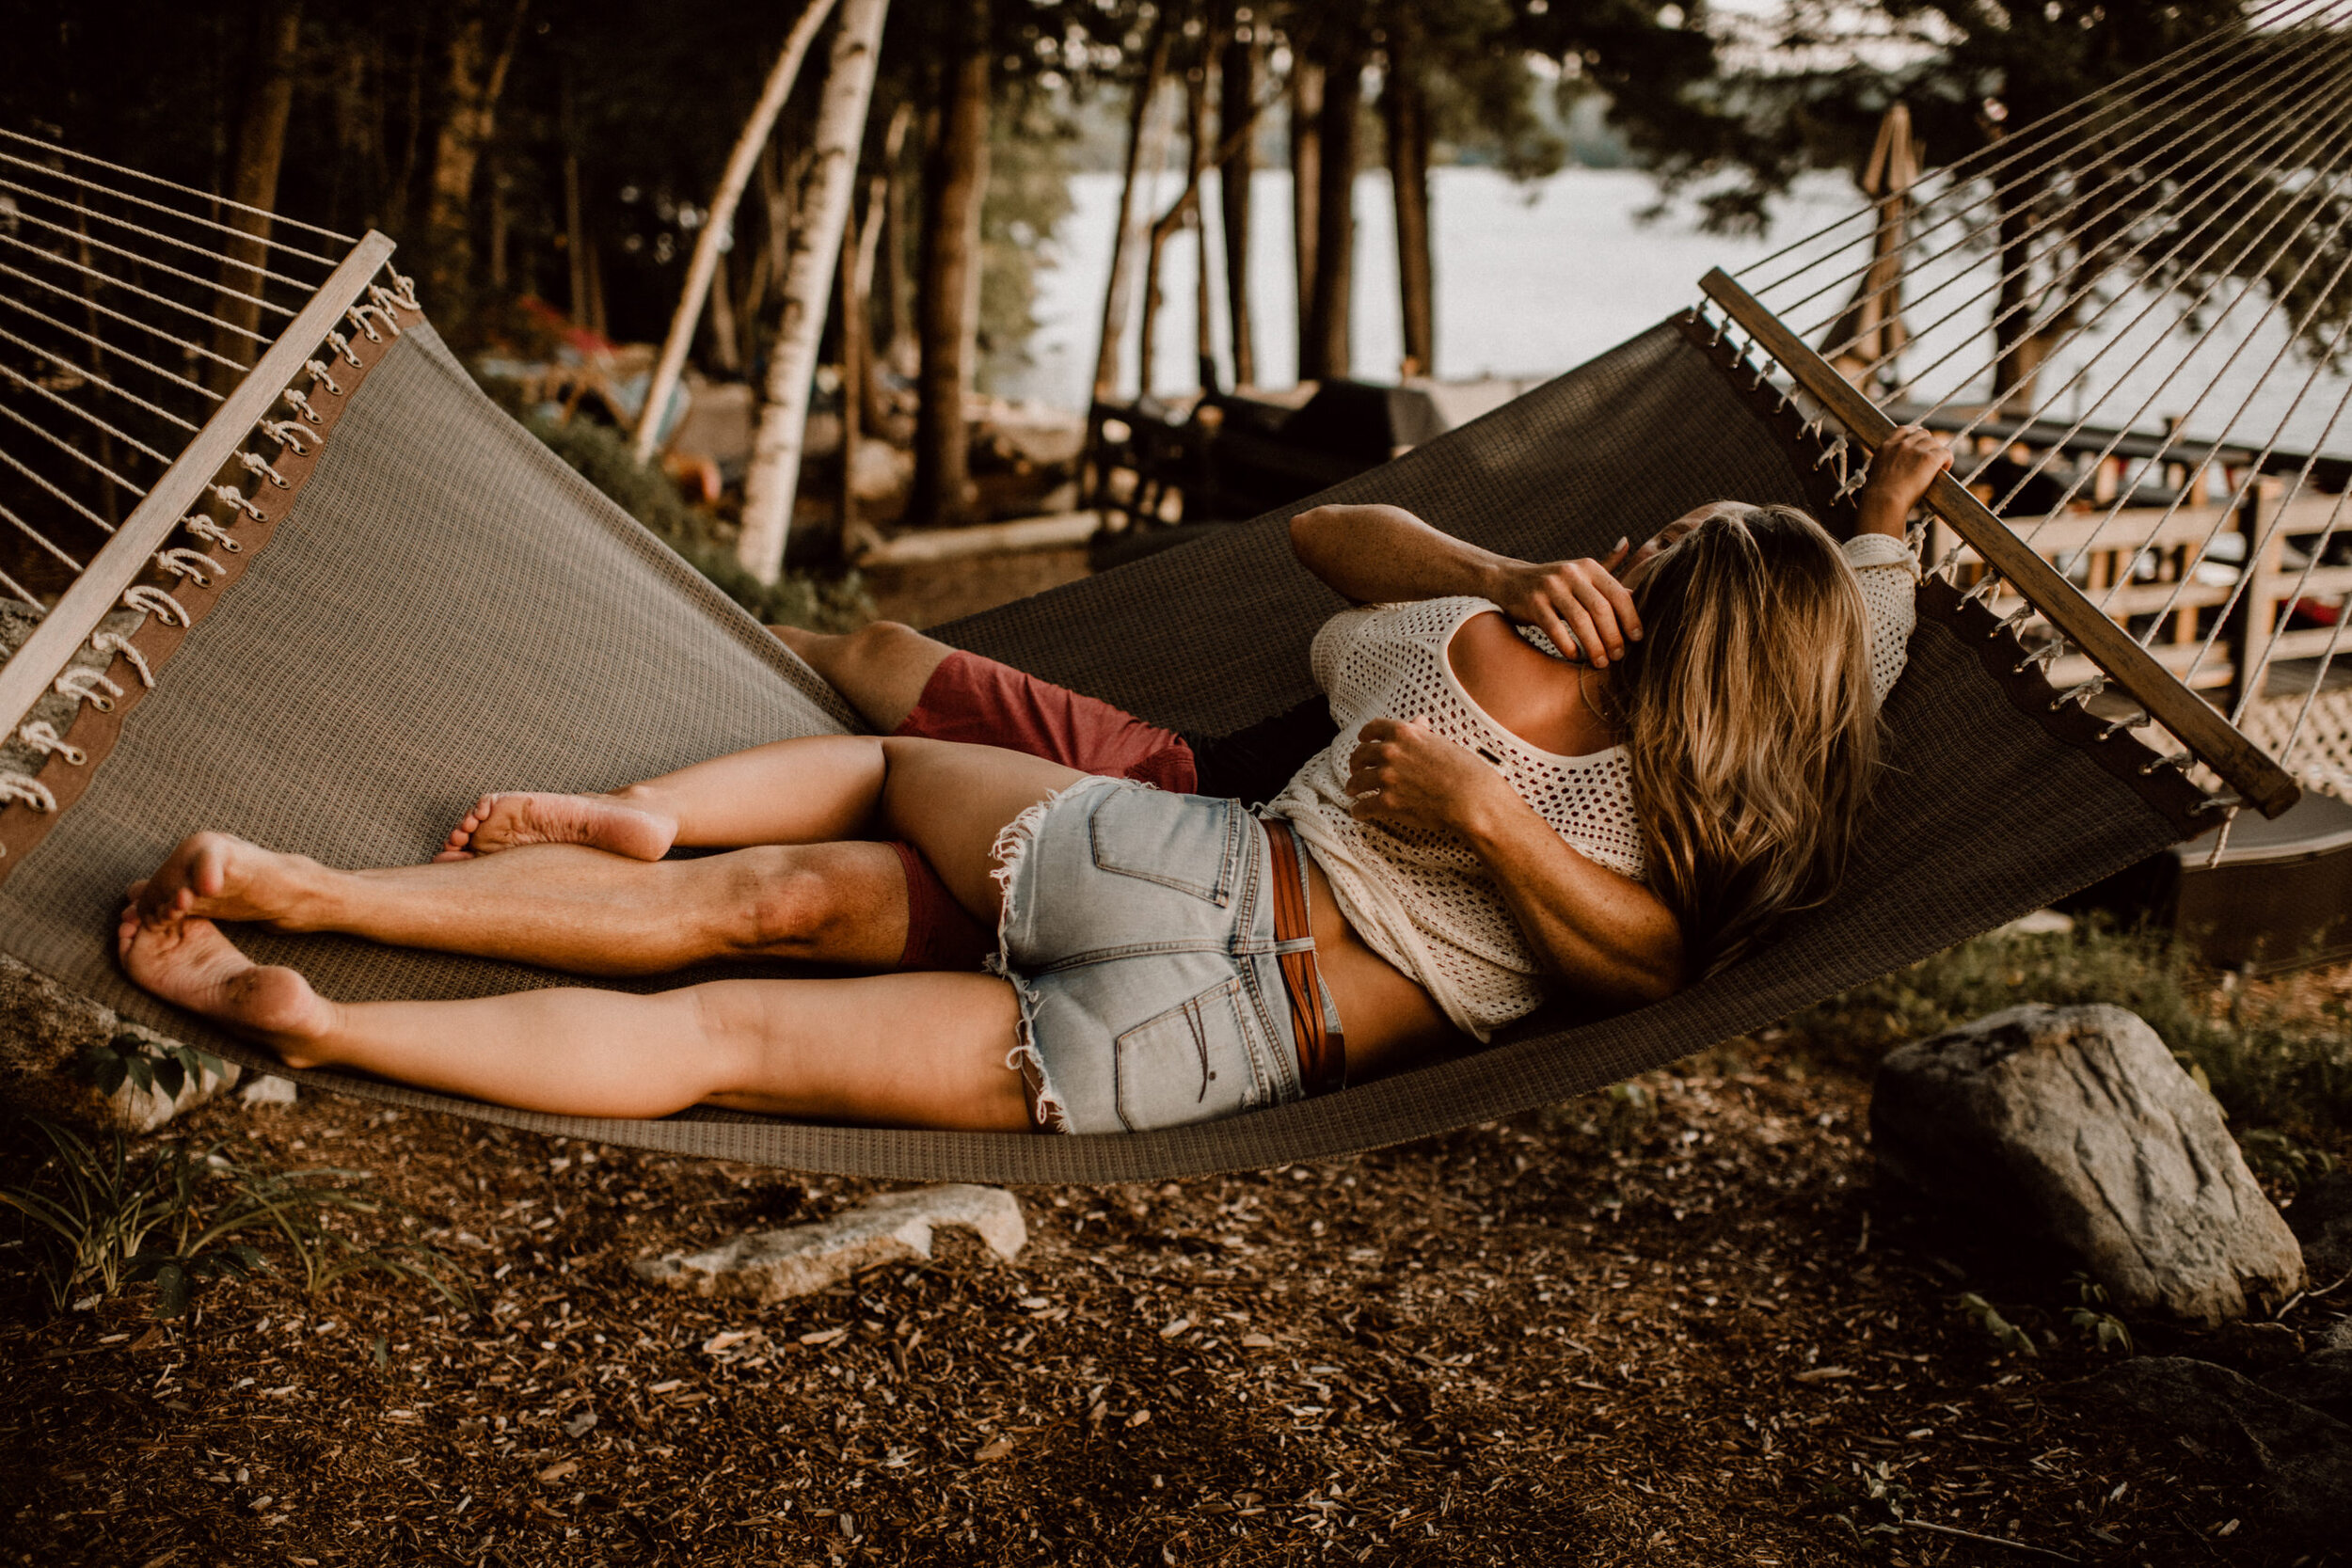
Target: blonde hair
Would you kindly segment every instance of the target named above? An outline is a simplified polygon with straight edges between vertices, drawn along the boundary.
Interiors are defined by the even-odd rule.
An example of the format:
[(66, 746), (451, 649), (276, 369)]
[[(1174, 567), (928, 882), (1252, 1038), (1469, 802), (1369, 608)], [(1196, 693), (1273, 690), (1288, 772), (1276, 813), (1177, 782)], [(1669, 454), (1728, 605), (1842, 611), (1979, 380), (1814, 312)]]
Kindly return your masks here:
[(1612, 684), (1612, 704), (1626, 740), (1651, 887), (1679, 919), (1693, 971), (1709, 974), (1752, 953), (1780, 917), (1825, 901), (1840, 879), (1878, 768), (1879, 727), (1869, 672), (1867, 614), (1852, 570), (1834, 539), (1808, 515), (1788, 506), (1742, 507), (1725, 505), (1628, 575), (1644, 636), (1629, 644)]

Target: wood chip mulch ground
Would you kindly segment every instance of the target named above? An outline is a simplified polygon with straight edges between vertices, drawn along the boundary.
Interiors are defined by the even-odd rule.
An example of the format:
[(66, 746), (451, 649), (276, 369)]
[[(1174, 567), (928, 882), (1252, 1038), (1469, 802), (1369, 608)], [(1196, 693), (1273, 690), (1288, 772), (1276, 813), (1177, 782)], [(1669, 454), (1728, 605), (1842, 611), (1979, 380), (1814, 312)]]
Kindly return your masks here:
[[(1972, 1240), (1873, 1191), (1864, 1083), (1746, 1041), (1611, 1096), (1343, 1162), (1149, 1187), (1024, 1190), (1033, 1241), (1010, 1266), (958, 1236), (933, 1260), (780, 1307), (691, 1298), (640, 1283), (631, 1259), (829, 1214), (874, 1187), (535, 1137), (309, 1095), (290, 1109), (208, 1108), (182, 1135), (229, 1139), (255, 1162), (358, 1167), (416, 1210), (478, 1293), (462, 1310), (410, 1284), (356, 1275), (310, 1297), (282, 1275), (209, 1286), (190, 1319), (151, 1323), (148, 1291), (53, 1320), (24, 1280), (0, 1326), (0, 1563), (193, 1568), (200, 1564), (1341, 1563), (2173, 1564), (2265, 1561), (2253, 1498), (2190, 1450), (2078, 1414), (2065, 1385), (2114, 1360), (2071, 1325), (2064, 1266), (2007, 1244), (1997, 1223)], [(1978, 1292), (2042, 1345), (2038, 1358), (2001, 1350), (1958, 1299)], [(2233, 1339), (2134, 1324), (2140, 1348), (2228, 1358)], [(2302, 1301), (2287, 1330), (2315, 1343), (2342, 1308)]]

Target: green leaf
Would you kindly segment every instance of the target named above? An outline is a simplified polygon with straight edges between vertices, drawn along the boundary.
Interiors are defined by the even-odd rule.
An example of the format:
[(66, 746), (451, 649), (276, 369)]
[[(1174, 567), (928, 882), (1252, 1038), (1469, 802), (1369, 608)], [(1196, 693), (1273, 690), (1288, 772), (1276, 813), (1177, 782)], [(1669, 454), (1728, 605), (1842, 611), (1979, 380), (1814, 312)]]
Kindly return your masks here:
[(151, 1061), (151, 1076), (167, 1097), (176, 1101), (187, 1081), (187, 1075), (181, 1062), (168, 1057)]
[(151, 1092), (154, 1085), (154, 1062), (143, 1053), (125, 1057), (122, 1064), (131, 1082), (142, 1092)]
[(92, 1083), (102, 1095), (112, 1096), (122, 1085), (126, 1073), (126, 1066), (123, 1058), (109, 1053), (93, 1061)]

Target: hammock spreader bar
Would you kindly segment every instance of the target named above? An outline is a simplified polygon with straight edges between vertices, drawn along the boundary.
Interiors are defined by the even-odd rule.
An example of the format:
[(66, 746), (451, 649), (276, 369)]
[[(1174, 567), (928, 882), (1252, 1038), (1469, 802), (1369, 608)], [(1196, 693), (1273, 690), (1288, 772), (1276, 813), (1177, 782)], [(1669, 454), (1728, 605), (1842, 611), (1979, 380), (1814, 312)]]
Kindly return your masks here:
[[(2058, 628), (2202, 761), (2267, 817), (2278, 817), (2300, 797), (2300, 787), (2282, 767), (2157, 662), (2128, 632), (2095, 608), (2068, 578), (2032, 549), (1949, 474), (1941, 474), (1931, 488), (1925, 503)], [(1861, 444), (1874, 451), (1895, 429), (1895, 422), (1719, 267), (1702, 279), (1702, 289), (1723, 309)]]

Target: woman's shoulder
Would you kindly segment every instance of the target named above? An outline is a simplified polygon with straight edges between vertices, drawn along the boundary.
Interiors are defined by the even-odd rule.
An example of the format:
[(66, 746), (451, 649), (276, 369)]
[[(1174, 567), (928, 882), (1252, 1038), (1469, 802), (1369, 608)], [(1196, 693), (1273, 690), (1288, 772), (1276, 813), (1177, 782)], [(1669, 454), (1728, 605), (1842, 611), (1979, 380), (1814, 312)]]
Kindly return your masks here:
[(1488, 605), (1484, 612), (1473, 612), (1461, 622), (1445, 654), (1455, 679), (1481, 710), (1520, 740), (1548, 753), (1570, 754), (1576, 743), (1579, 697), (1575, 666), (1531, 644), (1501, 611)]

